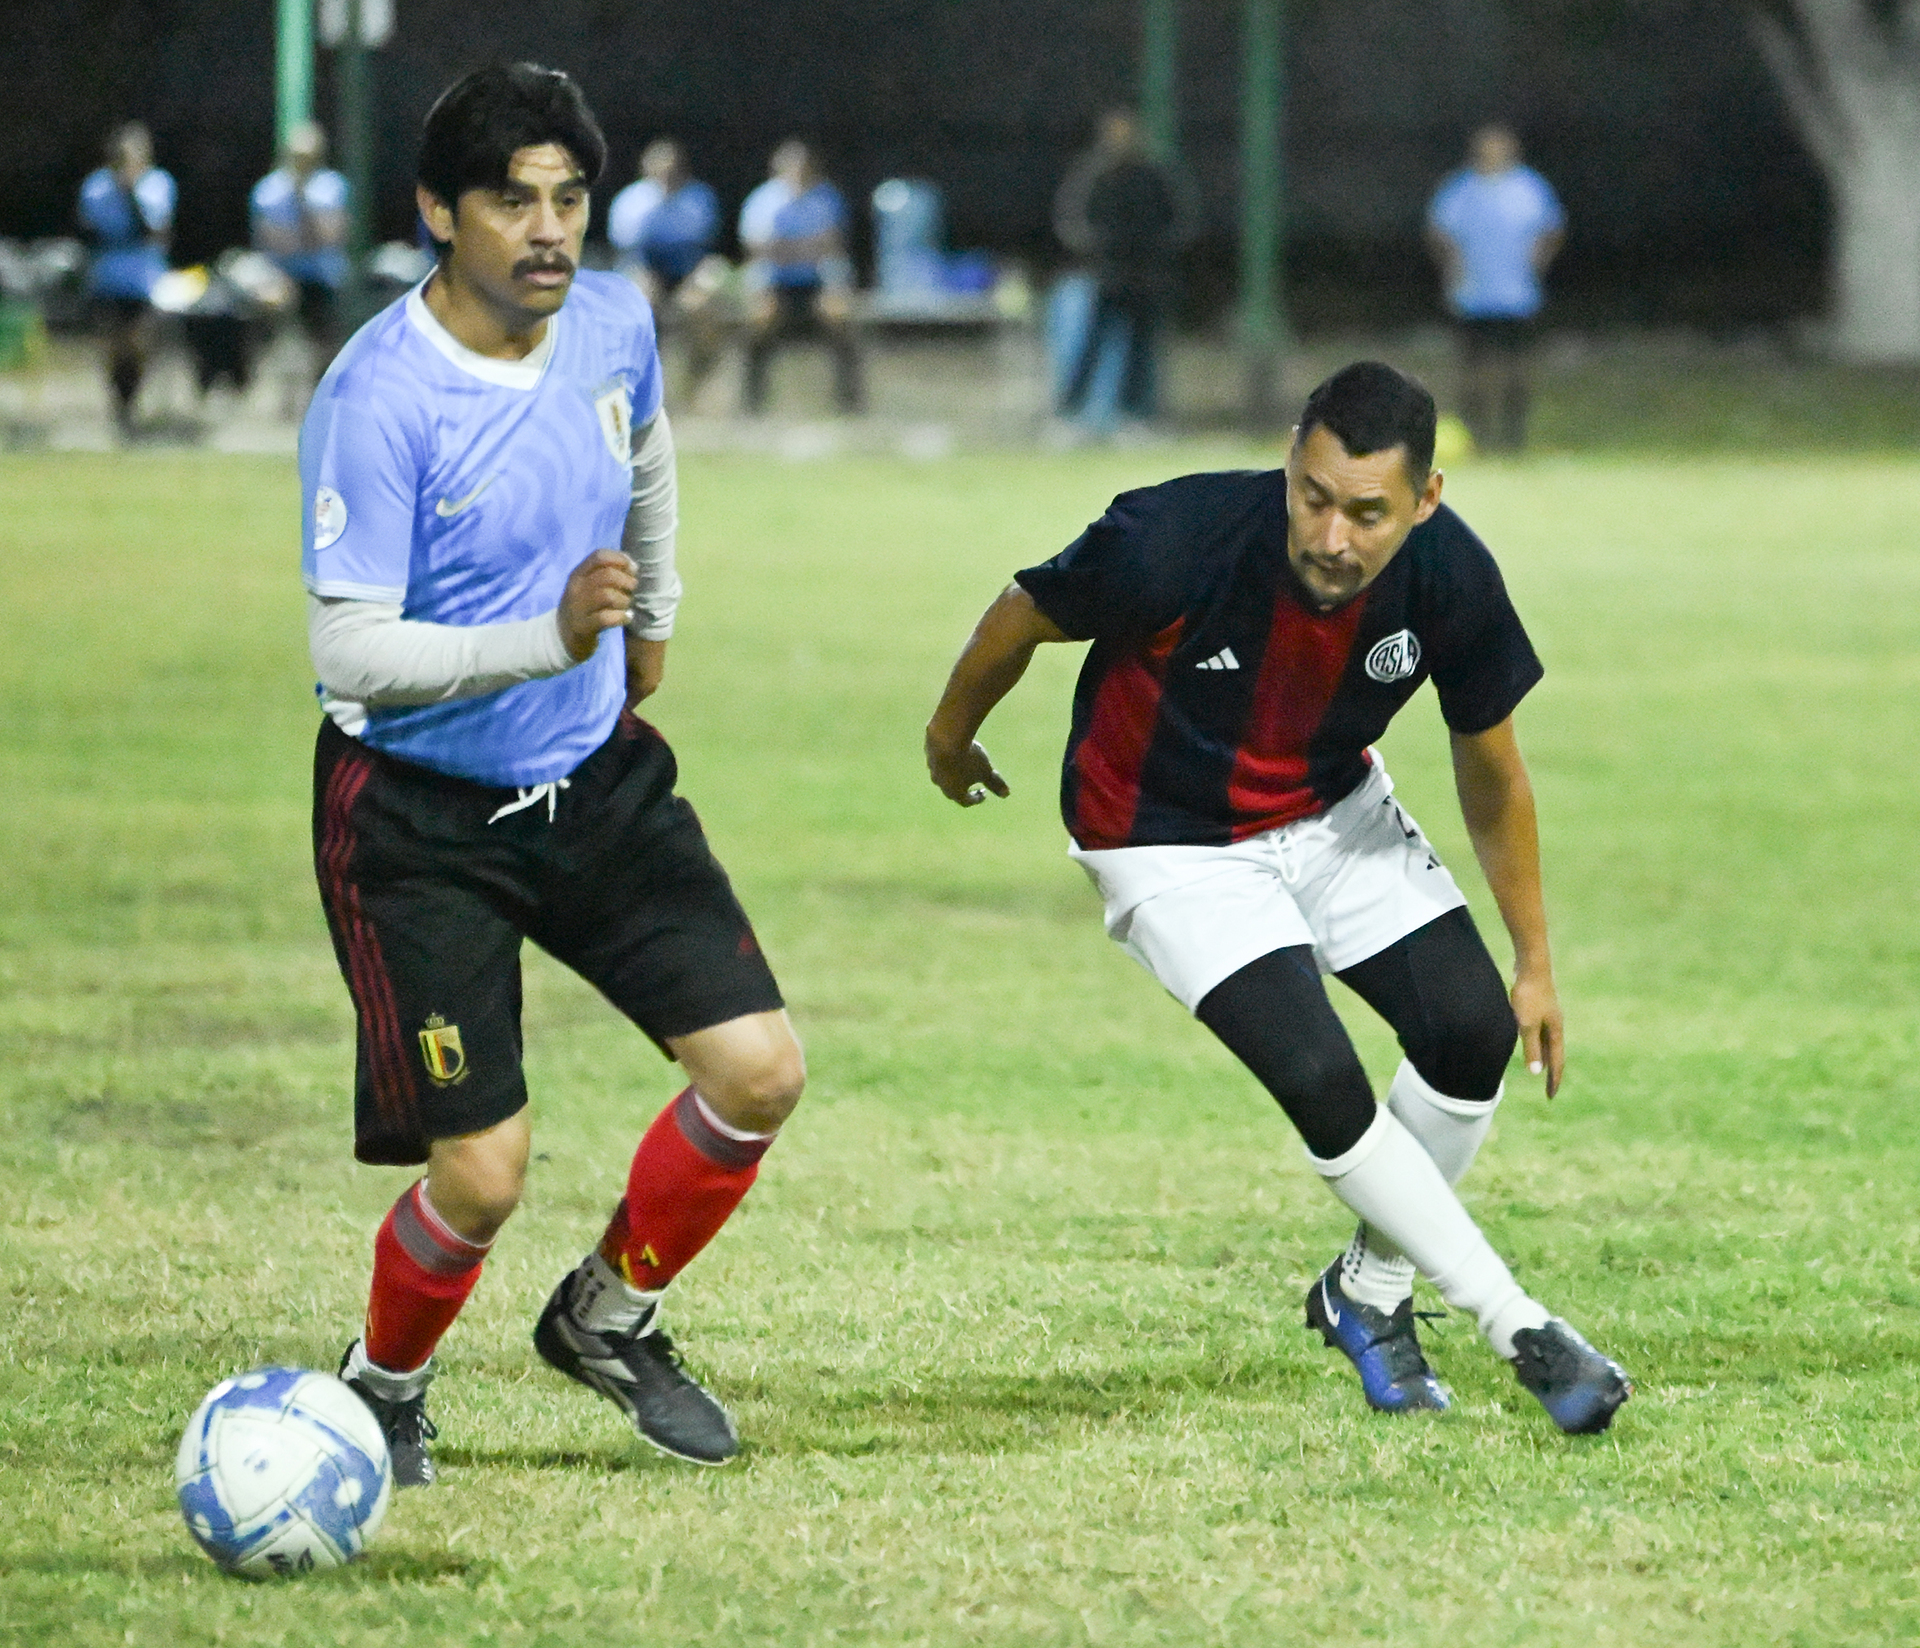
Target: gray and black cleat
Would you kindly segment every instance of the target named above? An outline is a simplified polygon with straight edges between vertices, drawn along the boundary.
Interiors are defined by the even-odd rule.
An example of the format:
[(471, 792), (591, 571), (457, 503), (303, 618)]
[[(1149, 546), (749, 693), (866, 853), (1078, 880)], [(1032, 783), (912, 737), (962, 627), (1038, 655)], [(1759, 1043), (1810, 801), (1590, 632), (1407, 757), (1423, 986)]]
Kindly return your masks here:
[(425, 1387), (410, 1397), (395, 1400), (381, 1397), (361, 1377), (348, 1377), (355, 1346), (350, 1346), (341, 1361), (340, 1377), (375, 1416), (387, 1443), (395, 1488), (431, 1486), (436, 1479), (437, 1471), (428, 1446), (438, 1435), (437, 1429), (425, 1413)]
[(625, 1334), (585, 1331), (575, 1323), (568, 1308), (573, 1276), (561, 1281), (540, 1316), (533, 1335), (536, 1350), (553, 1368), (609, 1398), (626, 1413), (640, 1437), (662, 1452), (693, 1463), (717, 1467), (739, 1452), (739, 1439), (731, 1418), (716, 1400), (687, 1373), (671, 1338), (658, 1327)]

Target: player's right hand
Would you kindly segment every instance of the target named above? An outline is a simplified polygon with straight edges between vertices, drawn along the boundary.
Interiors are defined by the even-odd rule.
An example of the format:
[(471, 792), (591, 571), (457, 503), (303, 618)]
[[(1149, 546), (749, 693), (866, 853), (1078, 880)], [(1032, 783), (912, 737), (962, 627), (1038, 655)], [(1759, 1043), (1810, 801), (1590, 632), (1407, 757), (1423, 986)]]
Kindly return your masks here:
[(971, 742), (964, 752), (955, 752), (938, 747), (929, 736), (926, 747), (926, 757), (931, 780), (949, 799), (964, 807), (976, 806), (985, 800), (987, 790), (1004, 799), (1011, 793), (1007, 782), (994, 767), (988, 754), (978, 742)]
[(570, 657), (582, 663), (594, 654), (601, 631), (626, 625), (631, 618), (633, 597), (638, 585), (633, 560), (619, 551), (603, 549), (592, 552), (571, 572), (556, 615), (562, 641)]

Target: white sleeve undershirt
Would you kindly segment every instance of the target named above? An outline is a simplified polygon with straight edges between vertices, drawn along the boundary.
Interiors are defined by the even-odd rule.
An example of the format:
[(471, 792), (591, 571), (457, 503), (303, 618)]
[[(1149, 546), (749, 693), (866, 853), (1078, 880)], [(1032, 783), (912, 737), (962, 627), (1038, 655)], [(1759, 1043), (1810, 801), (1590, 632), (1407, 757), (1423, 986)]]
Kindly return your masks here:
[[(309, 597), (310, 651), (327, 713), (350, 735), (363, 731), (368, 709), (428, 704), (487, 694), (521, 682), (558, 675), (575, 665), (562, 640), (557, 609), (526, 619), (486, 625), (450, 625), (403, 619), (400, 604)], [(637, 639), (660, 641), (670, 638), (682, 590), (675, 563), (677, 496), (674, 447), (668, 418), (663, 410), (639, 433), (633, 459), (631, 500), (620, 547), (635, 563), (638, 580), (628, 632)]]

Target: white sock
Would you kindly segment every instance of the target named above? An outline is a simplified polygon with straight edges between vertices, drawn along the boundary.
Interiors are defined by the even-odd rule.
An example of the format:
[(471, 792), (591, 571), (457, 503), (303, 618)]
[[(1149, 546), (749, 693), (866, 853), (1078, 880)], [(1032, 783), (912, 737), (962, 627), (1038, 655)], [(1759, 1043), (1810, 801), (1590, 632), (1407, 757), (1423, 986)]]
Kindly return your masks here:
[(1545, 1326), (1549, 1314), (1521, 1289), (1418, 1140), (1389, 1110), (1383, 1107), (1359, 1142), (1339, 1158), (1307, 1157), (1340, 1199), (1409, 1258), (1455, 1308), (1471, 1312), (1498, 1354), (1509, 1360), (1514, 1353), (1512, 1334), (1522, 1328)]
[(662, 1294), (634, 1289), (613, 1265), (607, 1262), (597, 1250), (589, 1254), (578, 1268), (568, 1315), (583, 1332), (630, 1335), (646, 1323), (651, 1327), (651, 1319)]
[(431, 1357), (417, 1369), (406, 1371), (389, 1370), (371, 1362), (365, 1352), (363, 1340), (357, 1339), (351, 1347), (339, 1376), (344, 1381), (358, 1381), (382, 1401), (408, 1401), (420, 1395), (431, 1381), (434, 1371)]
[[(1410, 1061), (1403, 1060), (1388, 1091), (1387, 1107), (1418, 1140), (1450, 1185), (1457, 1185), (1472, 1164), (1492, 1124), (1494, 1114), (1504, 1094), (1504, 1083), (1490, 1100), (1461, 1100), (1441, 1093), (1422, 1078)], [(1415, 1267), (1389, 1238), (1361, 1222), (1342, 1262), (1341, 1288), (1352, 1298), (1391, 1314), (1412, 1292)]]

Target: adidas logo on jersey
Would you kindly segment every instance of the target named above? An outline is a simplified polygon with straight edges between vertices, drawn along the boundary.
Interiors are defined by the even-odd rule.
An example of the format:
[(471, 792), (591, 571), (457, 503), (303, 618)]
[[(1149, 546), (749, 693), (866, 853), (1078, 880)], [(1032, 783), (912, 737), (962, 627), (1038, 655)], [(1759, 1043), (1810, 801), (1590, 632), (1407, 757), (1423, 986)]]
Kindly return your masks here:
[(1211, 657), (1200, 662), (1195, 667), (1200, 670), (1216, 671), (1223, 670), (1237, 670), (1241, 667), (1235, 655), (1230, 647), (1226, 647)]

